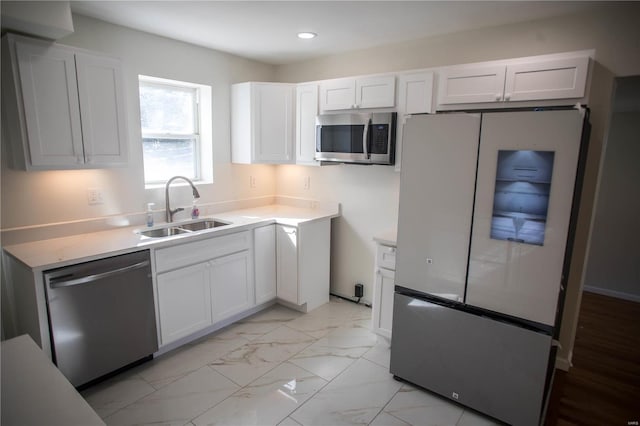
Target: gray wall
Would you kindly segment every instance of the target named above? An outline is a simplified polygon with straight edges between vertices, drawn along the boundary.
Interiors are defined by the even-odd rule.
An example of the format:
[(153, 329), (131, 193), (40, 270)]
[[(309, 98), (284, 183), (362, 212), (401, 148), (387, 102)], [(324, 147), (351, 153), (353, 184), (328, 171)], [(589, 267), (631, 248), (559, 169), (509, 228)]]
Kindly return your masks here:
[(616, 78), (612, 112), (608, 134), (606, 138), (604, 158), (601, 171), (594, 223), (585, 281), (585, 288), (598, 293), (640, 301), (640, 217), (640, 76)]

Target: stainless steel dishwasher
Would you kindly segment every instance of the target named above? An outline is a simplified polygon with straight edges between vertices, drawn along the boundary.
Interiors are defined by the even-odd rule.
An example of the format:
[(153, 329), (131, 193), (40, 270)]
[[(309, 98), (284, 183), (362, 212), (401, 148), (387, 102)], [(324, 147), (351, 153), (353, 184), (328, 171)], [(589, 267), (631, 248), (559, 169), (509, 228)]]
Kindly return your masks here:
[(44, 276), (47, 295), (48, 313), (54, 360), (59, 369), (74, 386), (81, 386), (97, 378), (152, 355), (158, 348), (149, 250), (137, 252), (74, 265), (44, 272)]

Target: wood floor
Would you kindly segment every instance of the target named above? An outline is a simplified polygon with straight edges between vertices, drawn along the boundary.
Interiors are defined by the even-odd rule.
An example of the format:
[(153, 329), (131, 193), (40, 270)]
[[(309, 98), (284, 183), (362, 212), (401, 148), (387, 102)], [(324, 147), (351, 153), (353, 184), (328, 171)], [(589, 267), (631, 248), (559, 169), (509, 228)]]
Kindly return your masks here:
[(568, 373), (557, 370), (545, 423), (546, 426), (594, 425), (638, 425), (640, 421), (640, 304), (610, 297), (584, 292), (573, 354), (573, 366)]

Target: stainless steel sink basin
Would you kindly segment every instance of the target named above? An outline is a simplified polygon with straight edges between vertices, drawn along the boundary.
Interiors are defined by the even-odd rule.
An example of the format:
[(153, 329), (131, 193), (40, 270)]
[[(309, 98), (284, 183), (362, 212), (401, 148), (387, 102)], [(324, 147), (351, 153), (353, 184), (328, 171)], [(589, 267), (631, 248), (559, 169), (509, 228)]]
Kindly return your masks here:
[(214, 219), (205, 219), (201, 220), (184, 223), (177, 223), (169, 224), (164, 227), (147, 230), (140, 230), (135, 232), (147, 238), (159, 238), (182, 234), (195, 232), (223, 226), (230, 225), (230, 223)]
[(191, 232), (177, 227), (171, 226), (172, 227), (167, 227), (149, 230), (143, 231), (139, 231), (139, 234), (151, 238), (158, 238), (176, 235)]
[(177, 225), (180, 229), (191, 231), (197, 231), (229, 225), (229, 223), (213, 219), (209, 219), (207, 220), (200, 220), (202, 221), (188, 223)]

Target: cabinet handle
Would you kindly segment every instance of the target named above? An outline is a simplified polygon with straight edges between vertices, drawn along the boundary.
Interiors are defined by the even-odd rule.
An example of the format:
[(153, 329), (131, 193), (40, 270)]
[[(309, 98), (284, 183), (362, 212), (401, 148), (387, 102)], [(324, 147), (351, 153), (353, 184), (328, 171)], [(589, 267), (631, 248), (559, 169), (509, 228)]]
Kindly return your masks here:
[(508, 100), (506, 101), (510, 100), (511, 96), (511, 93), (506, 93), (505, 96), (505, 100)]
[(497, 101), (500, 101), (502, 97), (502, 93), (497, 93), (495, 97), (496, 102)]
[(84, 161), (83, 162), (83, 157), (79, 155), (76, 157), (76, 161), (78, 164), (82, 164)]
[(92, 162), (92, 157), (90, 156), (86, 156), (86, 162), (89, 164), (93, 163)]
[(389, 249), (390, 254), (391, 253), (395, 253), (396, 252), (396, 248), (392, 247)]

